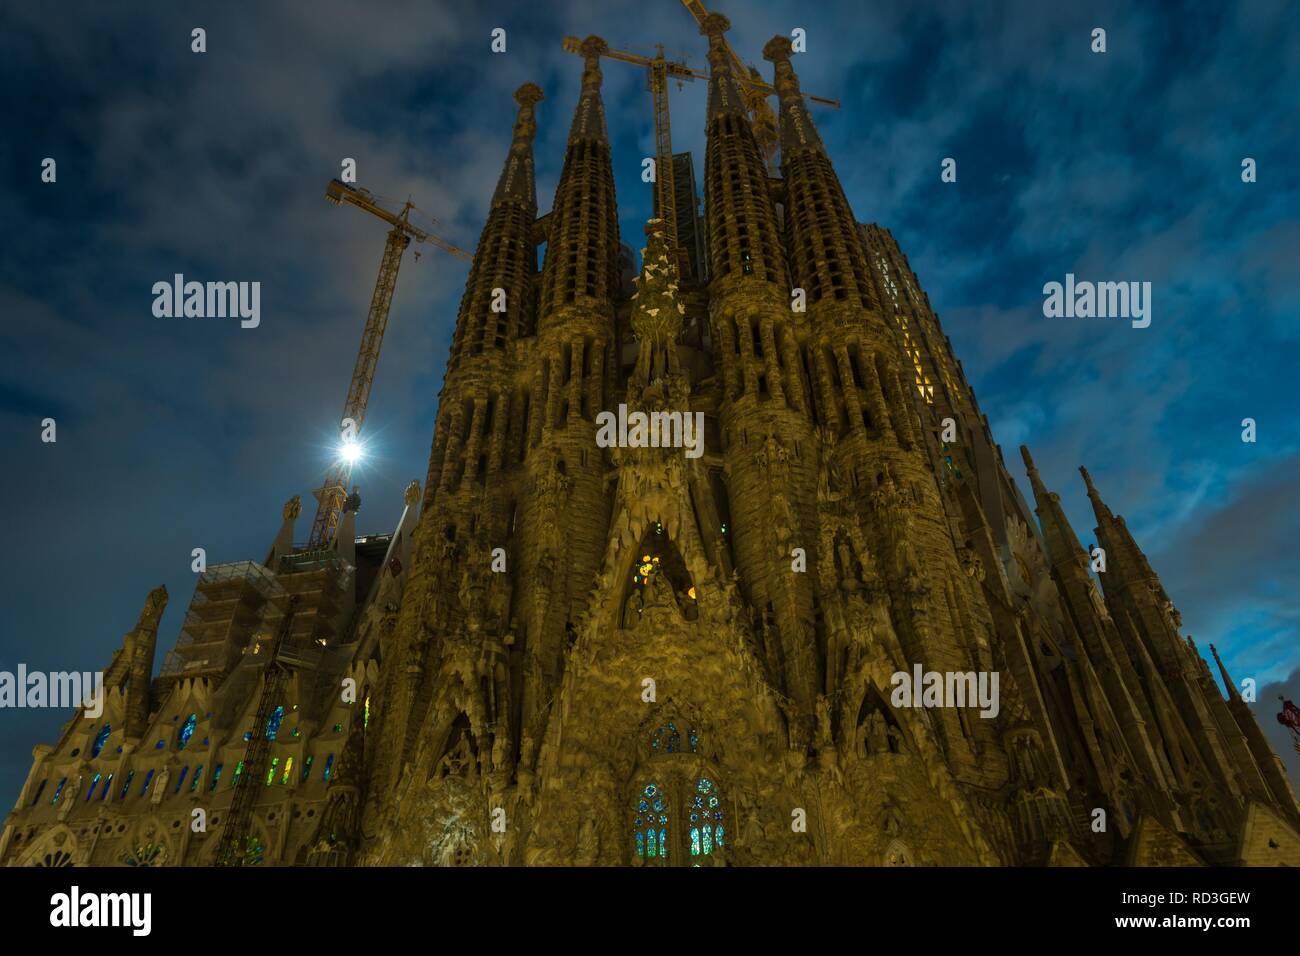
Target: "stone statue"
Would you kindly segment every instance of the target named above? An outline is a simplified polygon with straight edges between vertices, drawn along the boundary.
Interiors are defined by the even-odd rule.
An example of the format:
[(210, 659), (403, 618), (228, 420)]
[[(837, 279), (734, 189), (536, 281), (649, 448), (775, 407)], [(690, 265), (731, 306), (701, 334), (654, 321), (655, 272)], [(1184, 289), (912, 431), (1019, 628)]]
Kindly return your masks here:
[(287, 501), (283, 507), (282, 516), (283, 520), (292, 522), (297, 520), (301, 512), (301, 500), (299, 495), (295, 495)]
[(154, 782), (151, 797), (151, 804), (158, 805), (164, 797), (166, 792), (166, 788), (170, 781), (170, 769), (165, 766)]

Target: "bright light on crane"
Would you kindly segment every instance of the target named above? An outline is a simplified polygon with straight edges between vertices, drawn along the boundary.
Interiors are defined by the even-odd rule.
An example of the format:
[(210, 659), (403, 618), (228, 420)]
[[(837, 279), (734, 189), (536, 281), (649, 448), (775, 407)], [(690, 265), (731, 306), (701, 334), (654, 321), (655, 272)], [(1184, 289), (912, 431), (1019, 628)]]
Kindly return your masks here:
[(355, 465), (364, 455), (364, 451), (360, 443), (353, 439), (349, 439), (341, 444), (339, 451), (339, 458), (350, 466)]

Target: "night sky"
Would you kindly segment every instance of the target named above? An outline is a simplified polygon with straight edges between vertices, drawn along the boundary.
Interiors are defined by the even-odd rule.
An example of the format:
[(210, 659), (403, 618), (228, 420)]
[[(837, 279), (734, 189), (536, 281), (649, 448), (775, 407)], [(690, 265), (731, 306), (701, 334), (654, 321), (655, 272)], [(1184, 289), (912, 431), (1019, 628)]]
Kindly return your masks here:
[[(582, 63), (560, 48), (564, 35), (600, 34), (616, 49), (666, 53), (706, 70), (705, 40), (676, 1), (314, 3), (9, 3), (0, 8), (0, 239), (0, 440), (6, 467), (5, 554), (0, 583), (0, 670), (102, 670), (153, 586), (169, 587), (157, 661), (175, 641), (194, 586), (190, 550), (205, 547), (209, 563), (264, 558), (290, 495), (305, 498), (297, 536), (306, 539), (383, 248), (386, 225), (356, 209), (329, 205), (322, 194), (345, 156), (358, 160), (358, 182), (397, 206), (411, 196), (423, 227), (472, 249), (509, 144), (514, 88), (531, 79), (544, 89), (536, 148), (540, 212), (550, 209)], [(803, 27), (808, 49), (793, 60), (806, 91), (842, 100), (842, 110), (812, 109), (858, 218), (891, 228), (922, 281), (1023, 491), (1017, 446), (1026, 442), (1086, 545), (1094, 523), (1076, 466), (1085, 464), (1112, 510), (1126, 517), (1202, 650), (1215, 642), (1235, 679), (1258, 680), (1261, 722), (1296, 777), (1300, 762), (1274, 718), (1279, 692), (1300, 700), (1300, 435), (1294, 386), (1300, 359), (1297, 93), (1300, 89), (1300, 7), (1286, 0), (1232, 4), (883, 3), (716, 0), (733, 21), (732, 46), (772, 78), (759, 50), (772, 35)], [(439, 390), (467, 265), (428, 248), (404, 261), (369, 410), (359, 532), (392, 531), (408, 481), (424, 479)], [(606, 60), (605, 91), (624, 241), (639, 248), (650, 199), (640, 161), (653, 153), (652, 113), (642, 70)], [(1070, 272), (1082, 279), (1151, 281), (1152, 324), (1043, 317), (1043, 285)], [(261, 327), (241, 330), (237, 319), (153, 317), (151, 286), (180, 272), (190, 280), (261, 281)], [(17, 795), (35, 743), (54, 742), (68, 711), (0, 710), (0, 804)], [(673, 145), (703, 162), (704, 83), (672, 89)], [(940, 183), (942, 158), (958, 160), (958, 183)], [(191, 29), (207, 29), (207, 53), (191, 53)], [(1092, 28), (1106, 28), (1108, 52), (1090, 52)], [(44, 417), (57, 419), (57, 444), (39, 440)], [(1257, 160), (1258, 183), (1241, 182), (1242, 158)], [(43, 158), (57, 159), (57, 183), (40, 182)], [(489, 51), (493, 27), (507, 30), (506, 53)], [(1258, 442), (1240, 441), (1244, 417), (1257, 419)]]

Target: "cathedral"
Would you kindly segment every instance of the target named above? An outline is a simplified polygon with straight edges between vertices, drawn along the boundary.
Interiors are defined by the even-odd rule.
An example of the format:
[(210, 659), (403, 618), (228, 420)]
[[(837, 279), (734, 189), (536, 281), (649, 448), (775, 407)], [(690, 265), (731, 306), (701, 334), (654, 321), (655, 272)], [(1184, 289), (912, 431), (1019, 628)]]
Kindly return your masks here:
[[(1022, 446), (1032, 503), (1023, 498), (918, 280), (888, 229), (858, 222), (804, 101), (788, 37), (765, 46), (778, 99), (779, 176), (765, 164), (725, 43), (725, 17), (704, 21), (710, 67), (701, 213), (689, 156), (679, 156), (676, 238), (659, 217), (646, 224), (640, 270), (620, 236), (597, 36), (581, 42), (582, 82), (551, 211), (539, 216), (532, 157), (542, 90), (521, 86), (512, 136), (459, 308), (423, 488), (412, 482), (396, 529), (359, 536), (356, 493), (326, 548), (294, 545), (299, 499), (290, 499), (265, 559), (213, 566), (200, 576), (175, 648), (153, 669), (165, 589), (155, 590), (106, 667), (103, 714), (75, 713), (54, 745), (41, 745), (0, 839), (3, 865), (524, 866), (1150, 866), (1300, 865), (1300, 811), (1283, 767), (1215, 653), (1222, 690), (1136, 540), (1080, 468), (1097, 523), (1088, 552)], [(925, 695), (900, 705), (898, 682), (918, 672), (992, 686), (996, 707)], [(629, 423), (614, 442), (597, 440), (599, 419), (613, 413)]]

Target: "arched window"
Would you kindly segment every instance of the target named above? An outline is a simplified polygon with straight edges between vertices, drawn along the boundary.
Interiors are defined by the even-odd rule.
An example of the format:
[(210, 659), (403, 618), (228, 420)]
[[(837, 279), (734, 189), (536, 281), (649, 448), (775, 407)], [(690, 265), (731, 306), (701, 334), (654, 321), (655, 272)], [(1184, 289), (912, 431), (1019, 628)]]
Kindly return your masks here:
[(143, 796), (147, 794), (155, 773), (155, 770), (152, 769), (148, 771), (140, 795)]
[(107, 800), (114, 780), (114, 773), (110, 773), (105, 781), (105, 785), (101, 793), (100, 801), (103, 802)]
[(265, 730), (265, 736), (268, 741), (272, 741), (276, 740), (279, 728), (285, 712), (284, 705), (279, 705), (274, 711), (268, 719)]
[(701, 777), (697, 781), (689, 818), (690, 853), (692, 857), (708, 856), (724, 845), (723, 811), (716, 785), (709, 778)]
[(668, 851), (668, 840), (669, 810), (666, 797), (656, 782), (645, 785), (638, 799), (637, 812), (634, 823), (636, 848), (638, 855), (645, 859), (666, 858)]
[(92, 778), (92, 782), (84, 802), (89, 802), (93, 796), (102, 778), (102, 774), (97, 772)]
[(136, 772), (133, 768), (128, 773), (119, 795), (119, 800), (125, 800), (128, 794), (130, 787)]
[(57, 805), (68, 779), (67, 777), (61, 778), (61, 780), (56, 789), (51, 802), (52, 805)]
[(188, 717), (178, 732), (178, 748), (183, 750), (194, 732), (197, 720), (197, 715), (192, 713)]
[(90, 755), (92, 759), (98, 756), (105, 745), (111, 733), (111, 725), (106, 722), (97, 735), (92, 746)]
[[(651, 739), (651, 750), (656, 753), (672, 753), (683, 752), (681, 735), (675, 723), (669, 722), (655, 729)], [(698, 732), (693, 728), (689, 728), (687, 734), (687, 743), (689, 747), (689, 751), (693, 753), (697, 751), (699, 740)]]

